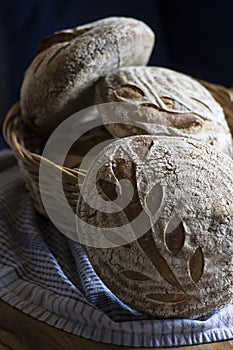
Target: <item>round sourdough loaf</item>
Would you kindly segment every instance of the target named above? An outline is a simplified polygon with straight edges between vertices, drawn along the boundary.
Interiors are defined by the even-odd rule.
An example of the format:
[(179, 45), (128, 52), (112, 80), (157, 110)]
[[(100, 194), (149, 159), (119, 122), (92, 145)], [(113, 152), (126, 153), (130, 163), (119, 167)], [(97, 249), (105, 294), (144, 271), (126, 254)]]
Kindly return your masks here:
[(42, 136), (50, 134), (64, 119), (78, 110), (94, 103), (93, 84), (102, 76), (123, 66), (134, 65), (143, 65), (148, 62), (154, 43), (154, 35), (151, 29), (142, 22), (131, 18), (117, 17), (112, 17), (74, 28), (58, 32), (46, 39), (37, 50), (37, 54), (26, 72), (21, 89), (21, 102), (22, 114), (24, 121), (32, 126)]
[[(233, 301), (233, 182), (232, 178), (233, 162), (229, 157), (213, 148), (185, 138), (147, 135), (124, 138), (113, 142), (102, 151), (90, 168), (84, 181), (78, 205), (79, 227), (79, 234), (90, 235), (88, 243), (85, 247), (94, 269), (109, 289), (115, 293), (123, 302), (145, 315), (164, 318), (199, 318)], [(100, 201), (110, 203), (125, 194), (121, 180), (128, 180), (134, 188), (131, 203), (113, 213), (98, 209)], [(142, 226), (142, 211), (148, 220), (149, 226)], [(129, 238), (129, 225), (136, 239)], [(92, 194), (95, 186), (97, 190), (97, 195)], [(102, 237), (96, 230), (102, 229)], [(146, 228), (145, 232), (140, 232), (140, 228)], [(91, 197), (92, 205), (88, 202)]]
[(99, 110), (107, 129), (111, 132), (114, 137), (123, 137), (138, 134), (145, 134), (166, 135), (188, 137), (203, 143), (214, 145), (218, 151), (222, 151), (230, 155), (232, 154), (232, 141), (230, 132), (221, 107), (214, 99), (211, 95), (208, 90), (195, 80), (188, 76), (162, 67), (125, 67), (101, 79), (96, 86), (96, 103), (99, 104), (107, 102), (123, 102), (111, 107), (111, 104), (99, 106)]

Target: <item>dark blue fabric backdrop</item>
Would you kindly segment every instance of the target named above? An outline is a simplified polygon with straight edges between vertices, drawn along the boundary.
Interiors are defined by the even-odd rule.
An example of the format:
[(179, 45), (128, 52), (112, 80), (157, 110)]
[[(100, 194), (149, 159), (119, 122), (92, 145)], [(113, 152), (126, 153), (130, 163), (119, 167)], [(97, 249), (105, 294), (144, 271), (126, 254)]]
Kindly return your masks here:
[(208, 80), (227, 85), (233, 85), (233, 0), (214, 1), (206, 0), (189, 1), (185, 0), (146, 0), (140, 1), (126, 0), (110, 1), (103, 0), (99, 1), (57, 0), (26, 0), (22, 1), (14, 0), (0, 0), (0, 73), (0, 90), (0, 118), (2, 119), (8, 107), (19, 98), (19, 92), (24, 72), (32, 59), (35, 49), (43, 38), (57, 30), (74, 26), (108, 16), (115, 15), (131, 16), (142, 20), (151, 26), (157, 35), (157, 42), (151, 59), (150, 64), (166, 66)]

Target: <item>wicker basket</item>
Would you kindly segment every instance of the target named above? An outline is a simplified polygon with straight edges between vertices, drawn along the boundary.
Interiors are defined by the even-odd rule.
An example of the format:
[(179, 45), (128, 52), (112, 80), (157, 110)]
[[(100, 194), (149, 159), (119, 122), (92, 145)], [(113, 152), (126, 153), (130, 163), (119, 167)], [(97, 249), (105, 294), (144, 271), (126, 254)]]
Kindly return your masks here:
[[(30, 152), (25, 145), (25, 133), (23, 133), (21, 116), (20, 111), (20, 103), (18, 102), (10, 109), (4, 122), (3, 129), (4, 136), (7, 142), (15, 152), (19, 161), (19, 165), (24, 176), (26, 184), (34, 203), (35, 207), (42, 215), (47, 216), (46, 212), (43, 206), (40, 194), (39, 185), (39, 168), (42, 157), (38, 154)], [(59, 166), (44, 158), (42, 159), (47, 162), (48, 166), (57, 168), (62, 171), (62, 183), (65, 195), (71, 207), (75, 212), (79, 195), (78, 176), (85, 176), (85, 171), (76, 168), (74, 169)], [(217, 85), (200, 80), (198, 81), (208, 89), (223, 108), (225, 114), (232, 133), (233, 133), (233, 90)], [(54, 181), (58, 181), (56, 178)]]
[(207, 88), (215, 99), (222, 107), (227, 121), (232, 134), (233, 136), (233, 88), (227, 88), (223, 86), (217, 85), (216, 85), (202, 80), (198, 81), (206, 88)]
[[(31, 152), (25, 147), (25, 138), (23, 130), (20, 109), (20, 104), (18, 101), (9, 111), (3, 124), (3, 132), (5, 139), (16, 154), (21, 171), (25, 179), (26, 185), (28, 189), (38, 212), (47, 217), (47, 215), (41, 199), (39, 187), (39, 169), (42, 156)], [(49, 167), (59, 169), (62, 171), (62, 185), (69, 204), (75, 213), (79, 193), (78, 180), (78, 176), (82, 175), (84, 178), (85, 172), (78, 169), (71, 169), (66, 167), (62, 167), (44, 158), (43, 159)], [(59, 181), (55, 177), (54, 181)]]

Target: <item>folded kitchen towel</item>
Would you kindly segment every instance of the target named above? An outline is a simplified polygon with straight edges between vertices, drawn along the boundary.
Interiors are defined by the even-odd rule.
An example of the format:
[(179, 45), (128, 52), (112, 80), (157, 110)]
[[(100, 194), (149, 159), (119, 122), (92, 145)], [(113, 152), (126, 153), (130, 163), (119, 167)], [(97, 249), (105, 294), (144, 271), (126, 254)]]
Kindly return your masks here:
[(0, 153), (0, 298), (14, 307), (39, 320), (70, 333), (90, 339), (123, 346), (142, 347), (157, 347), (187, 345), (233, 339), (233, 303), (202, 320), (192, 320), (186, 319), (172, 320), (149, 319), (126, 305), (113, 294), (103, 283), (93, 270), (86, 254), (81, 245), (67, 238), (54, 227), (51, 222), (40, 215), (35, 210), (12, 152), (8, 150)]

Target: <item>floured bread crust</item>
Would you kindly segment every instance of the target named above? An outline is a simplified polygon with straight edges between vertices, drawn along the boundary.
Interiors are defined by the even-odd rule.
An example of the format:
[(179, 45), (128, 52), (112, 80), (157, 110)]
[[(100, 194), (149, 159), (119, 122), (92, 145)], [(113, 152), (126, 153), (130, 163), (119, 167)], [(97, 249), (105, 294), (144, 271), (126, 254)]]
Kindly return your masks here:
[[(84, 230), (85, 222), (93, 226), (93, 235), (90, 239), (94, 244), (85, 247), (93, 267), (105, 284), (126, 304), (148, 316), (166, 318), (199, 318), (233, 301), (233, 182), (232, 178), (233, 166), (231, 158), (221, 153), (216, 152), (214, 148), (183, 138), (160, 136), (134, 136), (115, 141), (101, 152), (89, 170), (83, 185), (83, 193), (89, 193), (94, 203), (99, 204), (99, 198), (91, 192), (96, 185), (100, 198), (109, 204), (119, 196), (124, 196), (120, 181), (129, 180), (134, 189), (131, 203), (114, 214), (97, 209), (95, 205), (90, 206), (82, 195), (78, 204), (78, 214), (81, 219), (80, 229)], [(110, 242), (110, 246), (98, 249), (96, 243), (102, 239), (95, 228), (119, 229), (128, 224), (136, 235), (136, 241), (128, 240), (129, 227), (125, 230), (124, 245), (117, 247), (117, 234), (105, 234), (105, 243)], [(143, 234), (135, 233), (142, 223), (137, 219), (143, 211), (150, 225), (148, 230)]]
[[(139, 134), (146, 134), (180, 136), (190, 138), (206, 144), (214, 145), (217, 150), (232, 155), (232, 141), (230, 132), (221, 107), (214, 99), (209, 92), (200, 83), (188, 76), (162, 67), (125, 67), (114, 73), (110, 74), (99, 81), (96, 87), (96, 103), (100, 104), (108, 102), (122, 102), (117, 105), (98, 106), (107, 129), (117, 138)], [(115, 121), (115, 125), (110, 123)]]
[(94, 103), (93, 84), (101, 77), (123, 66), (134, 65), (143, 65), (148, 62), (154, 43), (154, 35), (151, 29), (142, 22), (131, 18), (117, 17), (112, 17), (56, 33), (44, 41), (39, 48), (36, 56), (26, 72), (21, 90), (21, 103), (23, 120), (36, 130), (41, 136), (48, 135), (66, 118), (75, 112)]

